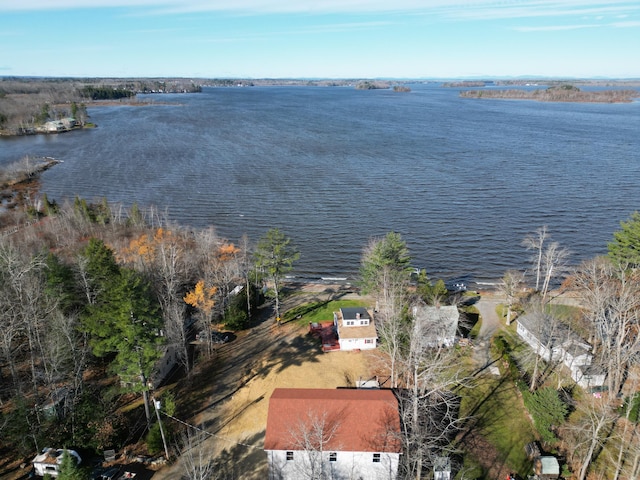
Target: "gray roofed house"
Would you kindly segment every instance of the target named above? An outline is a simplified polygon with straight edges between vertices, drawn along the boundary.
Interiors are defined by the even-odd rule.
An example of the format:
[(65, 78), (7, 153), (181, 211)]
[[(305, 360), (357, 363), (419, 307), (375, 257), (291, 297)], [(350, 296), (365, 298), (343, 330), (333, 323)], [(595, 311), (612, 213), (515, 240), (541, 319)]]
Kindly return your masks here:
[(553, 456), (540, 456), (534, 460), (534, 471), (537, 477), (543, 480), (554, 480), (560, 477), (560, 468), (558, 460)]
[(450, 347), (454, 345), (458, 329), (459, 317), (459, 312), (457, 306), (428, 306), (423, 304), (413, 306), (412, 311), (414, 319), (414, 327), (418, 335), (425, 339), (425, 345), (431, 347), (445, 346)]
[(545, 314), (529, 314), (517, 319), (517, 332), (534, 351), (547, 362), (556, 362), (564, 364), (571, 371), (571, 378), (579, 385), (584, 388), (595, 386), (600, 386), (604, 384), (605, 376), (601, 370), (591, 366), (593, 358), (591, 345), (579, 336), (565, 324), (557, 321), (551, 321)]

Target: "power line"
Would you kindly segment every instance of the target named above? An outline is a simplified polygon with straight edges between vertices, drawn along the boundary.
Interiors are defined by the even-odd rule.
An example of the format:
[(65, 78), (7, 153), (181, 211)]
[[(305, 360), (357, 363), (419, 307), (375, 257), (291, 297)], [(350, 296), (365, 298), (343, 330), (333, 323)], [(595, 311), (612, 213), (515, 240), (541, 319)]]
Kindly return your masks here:
[(212, 433), (194, 425), (188, 423), (182, 420), (161, 411), (162, 414), (171, 419), (188, 427), (192, 428), (201, 432), (211, 437), (214, 437), (230, 443), (255, 449), (263, 451), (263, 449), (254, 445), (238, 442), (229, 438)]

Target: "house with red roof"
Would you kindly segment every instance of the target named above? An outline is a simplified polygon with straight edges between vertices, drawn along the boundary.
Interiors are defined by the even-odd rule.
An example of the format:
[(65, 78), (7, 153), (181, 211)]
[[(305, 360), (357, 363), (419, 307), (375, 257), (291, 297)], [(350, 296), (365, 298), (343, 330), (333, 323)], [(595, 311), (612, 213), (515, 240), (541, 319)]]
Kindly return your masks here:
[(270, 398), (264, 446), (268, 459), (270, 480), (339, 479), (389, 480), (396, 479), (401, 452), (400, 429), (398, 402), (392, 390), (370, 389), (302, 389), (276, 388)]

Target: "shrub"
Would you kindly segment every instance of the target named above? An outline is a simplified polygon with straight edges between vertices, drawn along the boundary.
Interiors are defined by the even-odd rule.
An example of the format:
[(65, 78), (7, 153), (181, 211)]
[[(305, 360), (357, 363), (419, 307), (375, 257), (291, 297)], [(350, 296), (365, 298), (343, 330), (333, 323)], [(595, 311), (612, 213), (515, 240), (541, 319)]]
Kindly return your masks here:
[(532, 393), (528, 391), (523, 391), (523, 398), (525, 405), (534, 421), (534, 424), (543, 441), (549, 444), (553, 443), (558, 439), (553, 431), (556, 427), (563, 423), (568, 413), (568, 407), (561, 399), (558, 391), (550, 387), (544, 387)]
[(146, 443), (149, 454), (154, 455), (162, 452), (164, 447), (163, 444), (160, 426), (157, 422), (150, 429), (146, 437)]
[(232, 298), (224, 313), (224, 321), (225, 327), (234, 330), (240, 330), (244, 328), (248, 325), (250, 319), (247, 310), (247, 302), (245, 288), (238, 294)]

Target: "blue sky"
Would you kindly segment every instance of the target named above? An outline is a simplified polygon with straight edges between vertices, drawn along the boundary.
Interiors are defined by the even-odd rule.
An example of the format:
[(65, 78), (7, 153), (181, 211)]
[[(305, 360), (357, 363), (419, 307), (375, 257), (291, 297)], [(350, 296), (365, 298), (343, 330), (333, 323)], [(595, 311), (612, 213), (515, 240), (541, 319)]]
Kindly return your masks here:
[(640, 0), (557, 0), (0, 0), (0, 75), (149, 77), (154, 76), (264, 78), (444, 78), (530, 76), (640, 78)]

